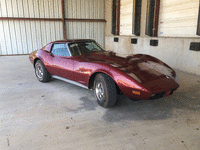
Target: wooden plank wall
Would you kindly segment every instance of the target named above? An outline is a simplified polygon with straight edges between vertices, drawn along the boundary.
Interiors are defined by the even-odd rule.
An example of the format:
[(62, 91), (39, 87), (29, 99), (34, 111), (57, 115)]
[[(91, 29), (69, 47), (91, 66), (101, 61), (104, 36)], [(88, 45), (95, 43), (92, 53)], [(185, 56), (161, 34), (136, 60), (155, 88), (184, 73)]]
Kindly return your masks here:
[(159, 25), (159, 29), (158, 36), (171, 37), (197, 37), (196, 33), (197, 31), (197, 26), (199, 7), (199, 0), (161, 0), (160, 7)]
[(120, 35), (132, 35), (133, 25), (133, 0), (121, 0), (120, 15)]

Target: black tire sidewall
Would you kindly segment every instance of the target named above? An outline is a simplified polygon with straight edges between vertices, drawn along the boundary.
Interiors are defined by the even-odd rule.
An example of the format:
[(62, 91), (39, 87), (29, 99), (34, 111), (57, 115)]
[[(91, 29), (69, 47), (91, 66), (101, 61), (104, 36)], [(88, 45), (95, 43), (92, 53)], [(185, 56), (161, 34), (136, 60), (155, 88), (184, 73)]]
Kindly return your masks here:
[[(96, 98), (99, 105), (105, 108), (112, 107), (116, 104), (117, 98), (117, 92), (116, 88), (115, 83), (112, 78), (105, 74), (101, 73), (99, 74), (97, 74), (95, 78), (94, 85), (94, 93)], [(101, 101), (97, 98), (95, 88), (96, 88), (96, 84), (98, 83), (101, 82), (103, 86), (104, 90), (104, 100)]]
[[(35, 64), (35, 74), (37, 78), (40, 82), (46, 82), (50, 81), (51, 77), (45, 66), (41, 60), (37, 60), (37, 62)], [(36, 70), (36, 66), (39, 65), (41, 66), (43, 71), (43, 75), (42, 78), (39, 78), (37, 75)]]

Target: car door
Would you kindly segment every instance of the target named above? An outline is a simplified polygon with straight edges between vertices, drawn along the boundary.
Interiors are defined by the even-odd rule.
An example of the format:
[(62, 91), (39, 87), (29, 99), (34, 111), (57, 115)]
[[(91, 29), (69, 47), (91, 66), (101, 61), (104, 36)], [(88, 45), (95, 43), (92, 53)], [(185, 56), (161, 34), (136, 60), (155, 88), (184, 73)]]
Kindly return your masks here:
[(66, 78), (70, 80), (73, 80), (73, 62), (71, 54), (66, 43), (56, 43), (55, 45), (54, 43), (50, 54), (51, 58), (50, 58), (53, 64), (51, 67), (51, 69), (54, 75), (55, 75)]
[[(87, 86), (89, 78), (93, 70), (93, 64), (92, 66), (90, 62), (89, 64), (87, 59), (86, 61), (88, 55), (91, 51), (89, 50), (94, 49), (94, 47), (91, 42), (77, 42), (79, 43), (70, 44), (69, 46), (72, 53), (73, 54), (75, 54), (75, 57), (73, 58), (74, 62), (74, 81), (75, 81)], [(74, 53), (77, 52), (77, 54)]]

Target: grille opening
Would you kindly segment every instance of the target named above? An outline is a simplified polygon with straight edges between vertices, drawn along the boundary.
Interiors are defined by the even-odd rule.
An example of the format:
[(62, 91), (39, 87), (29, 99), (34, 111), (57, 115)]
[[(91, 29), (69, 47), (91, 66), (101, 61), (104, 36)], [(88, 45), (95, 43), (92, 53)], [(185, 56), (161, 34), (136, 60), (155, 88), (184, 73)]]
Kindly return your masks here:
[(163, 93), (153, 94), (152, 95), (150, 98), (150, 100), (156, 99), (164, 97), (164, 95), (167, 93), (165, 92), (161, 92)]
[[(167, 92), (168, 91), (156, 94), (152, 94), (150, 98), (150, 100), (158, 99), (164, 97)], [(175, 90), (172, 90), (169, 95), (172, 95), (174, 91)]]

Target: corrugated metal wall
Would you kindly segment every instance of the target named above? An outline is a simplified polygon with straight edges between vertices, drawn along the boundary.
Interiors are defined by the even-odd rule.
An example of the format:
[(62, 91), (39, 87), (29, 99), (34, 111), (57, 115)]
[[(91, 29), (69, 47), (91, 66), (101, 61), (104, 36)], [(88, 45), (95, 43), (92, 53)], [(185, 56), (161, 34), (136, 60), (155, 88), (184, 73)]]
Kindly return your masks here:
[[(63, 39), (62, 8), (62, 0), (0, 0), (0, 17), (13, 17), (14, 19), (9, 18), (9, 20), (4, 19), (0, 20), (0, 55), (28, 54), (35, 50), (40, 48), (48, 43), (52, 41), (59, 40)], [(66, 31), (67, 39), (94, 39), (100, 44), (104, 47), (105, 22), (97, 21), (89, 21), (85, 20), (80, 22), (81, 21), (72, 21), (66, 20)], [(80, 19), (104, 19), (104, 0), (65, 0), (65, 18)], [(33, 18), (33, 20), (24, 19), (22, 20), (16, 18)], [(43, 20), (47, 18), (48, 19), (52, 18), (60, 20)], [(42, 18), (42, 20), (38, 20), (37, 18)]]
[(198, 16), (199, 4), (199, 0), (161, 0), (160, 7), (159, 25), (159, 29), (158, 36), (162, 36), (179, 37), (198, 37), (196, 36), (197, 26)]
[[(40, 48), (46, 44), (51, 41), (63, 39), (62, 22), (60, 21), (44, 21), (14, 20), (0, 20), (0, 55), (24, 54), (28, 54), (35, 50)], [(61, 0), (0, 0), (0, 17), (9, 17), (30, 18), (62, 18), (61, 9)]]
[[(104, 12), (104, 5), (105, 1), (103, 0), (65, 0), (65, 18), (82, 19), (105, 19)], [(82, 22), (78, 21), (66, 21), (66, 31), (67, 39), (94, 39), (100, 44), (104, 47), (105, 43), (104, 44), (105, 30), (105, 22), (90, 22), (86, 21)]]

